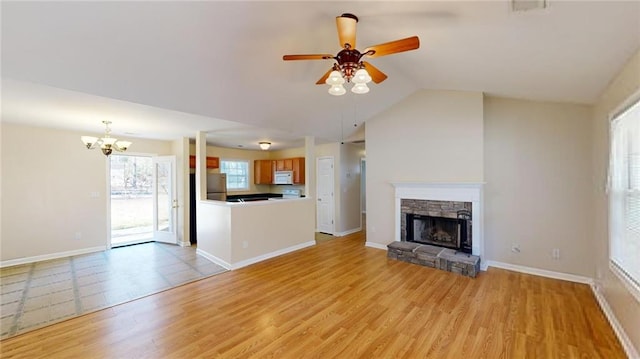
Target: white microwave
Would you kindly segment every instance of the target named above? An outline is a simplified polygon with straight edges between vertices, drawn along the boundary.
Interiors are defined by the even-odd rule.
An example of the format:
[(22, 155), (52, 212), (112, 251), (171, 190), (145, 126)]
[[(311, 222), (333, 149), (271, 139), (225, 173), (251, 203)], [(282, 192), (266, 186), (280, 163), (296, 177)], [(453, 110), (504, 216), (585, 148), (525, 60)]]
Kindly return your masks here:
[(275, 173), (274, 180), (274, 184), (281, 185), (288, 185), (293, 184), (293, 172), (291, 171), (276, 171)]

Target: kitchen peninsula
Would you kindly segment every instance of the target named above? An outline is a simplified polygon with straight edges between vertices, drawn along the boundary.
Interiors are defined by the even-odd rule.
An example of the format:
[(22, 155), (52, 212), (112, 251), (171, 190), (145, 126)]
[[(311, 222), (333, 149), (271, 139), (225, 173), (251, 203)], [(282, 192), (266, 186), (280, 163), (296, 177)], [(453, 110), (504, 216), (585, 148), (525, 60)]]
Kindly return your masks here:
[(315, 219), (313, 215), (315, 203), (311, 198), (294, 198), (273, 200), (238, 202), (228, 202), (208, 200), (201, 200), (199, 204), (198, 221), (198, 254), (228, 269), (237, 269), (260, 261), (315, 244), (314, 235)]
[[(206, 132), (198, 132), (194, 149), (196, 160), (195, 176), (197, 224), (197, 253), (210, 260), (228, 269), (236, 269), (315, 244), (316, 203), (315, 198), (315, 171), (313, 166), (304, 166), (304, 163), (315, 163), (315, 146), (313, 137), (306, 137), (303, 151), (295, 151), (281, 152), (274, 156), (269, 153), (218, 148), (207, 153)], [(275, 192), (284, 194), (288, 190), (299, 190), (297, 198), (285, 198), (269, 200), (233, 202), (206, 200), (206, 184), (207, 168), (206, 157), (220, 157), (222, 162), (224, 158), (248, 159), (249, 155), (254, 163), (271, 158), (268, 166), (263, 166), (274, 172), (279, 169), (279, 159), (292, 159), (290, 169), (288, 161), (283, 160), (283, 169), (298, 173), (290, 184), (282, 186), (273, 182), (273, 176), (268, 185), (251, 183), (251, 193), (270, 193)], [(293, 158), (299, 158), (298, 165), (294, 166)], [(302, 192), (307, 197), (299, 197)], [(246, 198), (246, 194), (238, 194)]]

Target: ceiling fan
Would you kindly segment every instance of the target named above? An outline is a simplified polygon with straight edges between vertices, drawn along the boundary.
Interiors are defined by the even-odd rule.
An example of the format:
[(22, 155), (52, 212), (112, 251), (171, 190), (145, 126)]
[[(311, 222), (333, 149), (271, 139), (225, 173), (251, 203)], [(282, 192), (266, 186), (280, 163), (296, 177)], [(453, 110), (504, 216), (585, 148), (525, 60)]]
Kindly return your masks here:
[(370, 90), (365, 84), (372, 81), (377, 84), (385, 80), (388, 76), (366, 61), (361, 61), (364, 56), (372, 58), (418, 49), (419, 45), (419, 38), (414, 36), (377, 45), (368, 47), (361, 52), (356, 49), (356, 25), (358, 17), (348, 12), (336, 17), (337, 32), (342, 50), (335, 55), (329, 54), (314, 54), (284, 55), (282, 59), (286, 61), (295, 60), (335, 60), (334, 64), (315, 84), (330, 84), (329, 93), (333, 95), (343, 95), (346, 91), (342, 84), (346, 82), (353, 82), (352, 92), (360, 94), (366, 93)]

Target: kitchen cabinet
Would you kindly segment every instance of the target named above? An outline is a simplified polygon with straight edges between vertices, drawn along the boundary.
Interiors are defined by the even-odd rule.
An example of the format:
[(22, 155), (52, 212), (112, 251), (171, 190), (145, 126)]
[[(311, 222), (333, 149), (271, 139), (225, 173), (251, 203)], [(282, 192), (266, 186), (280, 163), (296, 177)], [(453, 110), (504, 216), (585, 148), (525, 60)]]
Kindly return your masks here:
[(296, 184), (304, 184), (305, 182), (305, 159), (304, 157), (300, 157), (298, 158), (294, 158), (290, 159), (291, 163), (291, 169), (293, 172), (293, 183)]
[(289, 158), (291, 159), (285, 159), (283, 160), (284, 164), (284, 170), (289, 171), (293, 171), (293, 159)]
[(215, 169), (219, 168), (219, 158), (217, 157), (206, 157), (206, 168), (209, 169)]
[[(206, 168), (209, 169), (215, 169), (219, 168), (219, 158), (217, 157), (206, 157)], [(196, 166), (196, 158), (194, 155), (190, 155), (189, 158), (189, 167), (191, 168), (195, 168)]]
[(273, 184), (273, 174), (274, 168), (277, 164), (274, 165), (274, 161), (270, 160), (254, 160), (254, 184)]
[(293, 158), (289, 158), (287, 159), (281, 159), (275, 160), (275, 163), (276, 171), (292, 171), (294, 170), (293, 165)]
[(254, 160), (254, 184), (272, 184), (274, 179), (274, 171), (293, 171), (293, 184), (305, 184), (305, 157), (299, 157), (297, 158), (291, 158), (272, 160)]

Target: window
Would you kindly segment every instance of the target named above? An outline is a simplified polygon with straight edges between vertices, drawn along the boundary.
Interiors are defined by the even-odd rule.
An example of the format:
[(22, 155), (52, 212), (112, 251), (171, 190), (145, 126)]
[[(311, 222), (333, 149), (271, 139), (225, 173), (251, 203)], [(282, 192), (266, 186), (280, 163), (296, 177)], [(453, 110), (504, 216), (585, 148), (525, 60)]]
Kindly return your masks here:
[(637, 101), (626, 110), (613, 117), (611, 124), (611, 143), (609, 171), (609, 225), (610, 259), (613, 272), (617, 274), (640, 302), (640, 101)]
[(227, 189), (229, 191), (249, 190), (249, 162), (244, 160), (221, 160), (220, 169), (221, 173), (226, 173)]

